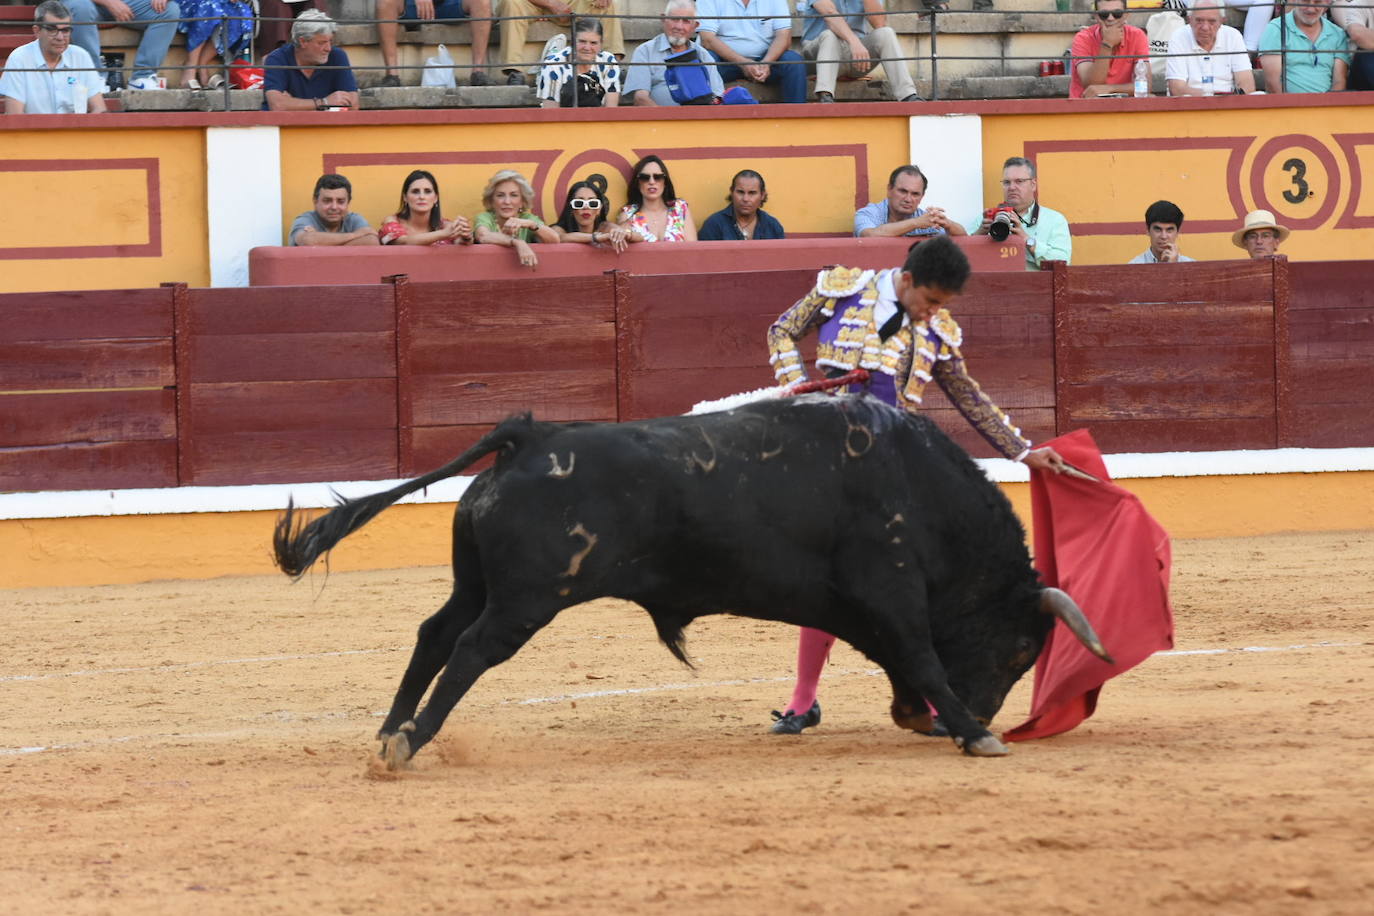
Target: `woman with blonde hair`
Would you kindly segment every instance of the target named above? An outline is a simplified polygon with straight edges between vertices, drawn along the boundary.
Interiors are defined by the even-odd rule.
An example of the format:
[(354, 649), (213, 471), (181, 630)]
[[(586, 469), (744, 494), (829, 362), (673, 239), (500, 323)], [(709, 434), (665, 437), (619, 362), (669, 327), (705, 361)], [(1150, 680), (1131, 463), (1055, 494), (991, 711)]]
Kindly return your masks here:
[(474, 238), (477, 243), (499, 245), (513, 248), (521, 264), (532, 269), (537, 268), (538, 260), (531, 247), (530, 242), (558, 243), (558, 234), (531, 211), (535, 193), (527, 179), (517, 171), (506, 169), (497, 172), (489, 181), (483, 193), (482, 199), (485, 210), (474, 220)]

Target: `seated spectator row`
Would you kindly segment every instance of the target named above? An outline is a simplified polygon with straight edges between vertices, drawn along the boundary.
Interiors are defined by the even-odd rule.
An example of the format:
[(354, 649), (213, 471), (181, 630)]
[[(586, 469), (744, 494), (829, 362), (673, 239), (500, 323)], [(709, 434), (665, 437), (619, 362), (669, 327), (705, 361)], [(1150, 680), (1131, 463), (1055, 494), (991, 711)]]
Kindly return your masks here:
[(533, 244), (567, 242), (609, 247), (618, 253), (636, 243), (784, 239), (783, 226), (762, 208), (768, 196), (763, 176), (752, 170), (741, 170), (731, 180), (726, 207), (708, 217), (699, 233), (687, 201), (677, 195), (666, 165), (660, 157), (649, 154), (635, 165), (626, 203), (613, 219), (604, 175), (594, 174), (570, 186), (557, 221), (550, 225), (533, 212), (535, 193), (527, 179), (516, 170), (500, 169), (488, 182), (482, 194), (483, 211), (470, 220), (461, 215), (449, 217), (443, 215), (438, 181), (431, 172), (418, 168), (403, 179), (397, 211), (384, 217), (376, 230), (360, 215), (351, 211), (352, 185), (344, 175), (330, 173), (318, 178), (313, 193), (313, 209), (298, 215), (287, 234), (288, 246), (401, 244), (433, 246), (487, 244), (511, 248), (521, 265), (534, 269), (539, 265)]

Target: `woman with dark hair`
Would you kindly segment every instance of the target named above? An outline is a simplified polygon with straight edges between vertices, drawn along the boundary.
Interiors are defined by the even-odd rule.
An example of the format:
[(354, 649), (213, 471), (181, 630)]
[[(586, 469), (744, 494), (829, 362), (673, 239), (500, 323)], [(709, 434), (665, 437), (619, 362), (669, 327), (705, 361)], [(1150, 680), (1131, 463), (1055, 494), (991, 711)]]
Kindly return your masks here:
[(553, 227), (562, 242), (586, 243), (596, 246), (608, 243), (618, 254), (627, 248), (630, 234), (626, 229), (610, 221), (609, 212), (609, 203), (605, 195), (607, 180), (602, 174), (593, 174), (586, 179), (575, 183), (569, 189), (566, 201), (559, 218)]
[(622, 77), (620, 65), (613, 54), (602, 49), (603, 27), (599, 18), (578, 18), (573, 25), (574, 43), (572, 47), (564, 47), (545, 57), (537, 79), (537, 94), (542, 107), (618, 107), (622, 88)]
[(379, 229), (380, 244), (431, 245), (449, 245), (472, 242), (472, 230), (469, 221), (462, 216), (449, 220), (442, 217), (437, 181), (429, 171), (415, 170), (408, 175), (403, 183), (398, 211), (382, 223)]
[(704, 223), (699, 236), (700, 240), (711, 241), (771, 240), (785, 238), (783, 227), (775, 218), (762, 209), (768, 198), (765, 181), (758, 171), (743, 169), (732, 178), (727, 207), (711, 215)]
[(627, 192), (628, 204), (620, 211), (618, 223), (629, 231), (634, 241), (664, 242), (697, 241), (697, 234), (686, 200), (677, 197), (665, 163), (656, 155), (650, 155), (641, 159), (633, 169), (633, 179)]

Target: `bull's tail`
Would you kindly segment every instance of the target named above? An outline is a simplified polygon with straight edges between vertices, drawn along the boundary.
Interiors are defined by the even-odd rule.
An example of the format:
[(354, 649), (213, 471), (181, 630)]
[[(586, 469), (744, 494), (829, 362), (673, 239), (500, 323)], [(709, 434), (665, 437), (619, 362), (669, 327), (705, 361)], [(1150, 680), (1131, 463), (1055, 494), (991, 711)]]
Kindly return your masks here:
[(319, 557), (401, 498), (440, 481), (457, 475), (486, 455), (504, 449), (517, 447), (532, 429), (530, 414), (525, 414), (508, 418), (454, 460), (432, 472), (399, 485), (387, 491), (354, 499), (341, 499), (334, 509), (306, 524), (298, 517), (291, 501), (276, 523), (273, 538), (275, 562), (283, 572), (294, 579), (301, 577)]

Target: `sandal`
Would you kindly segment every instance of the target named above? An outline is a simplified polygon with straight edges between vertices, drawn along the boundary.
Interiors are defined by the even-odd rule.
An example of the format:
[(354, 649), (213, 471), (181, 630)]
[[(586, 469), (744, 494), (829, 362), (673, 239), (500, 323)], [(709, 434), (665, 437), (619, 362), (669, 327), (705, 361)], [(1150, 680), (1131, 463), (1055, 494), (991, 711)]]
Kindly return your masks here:
[(192, 78), (185, 81), (179, 88), (184, 90), (201, 91), (204, 87), (196, 79)]
[(922, 0), (922, 4), (925, 10), (933, 12), (949, 12), (949, 4), (944, 0)]
[(208, 78), (205, 89), (212, 91), (218, 90), (223, 88), (225, 82), (224, 77), (220, 74), (216, 74)]

